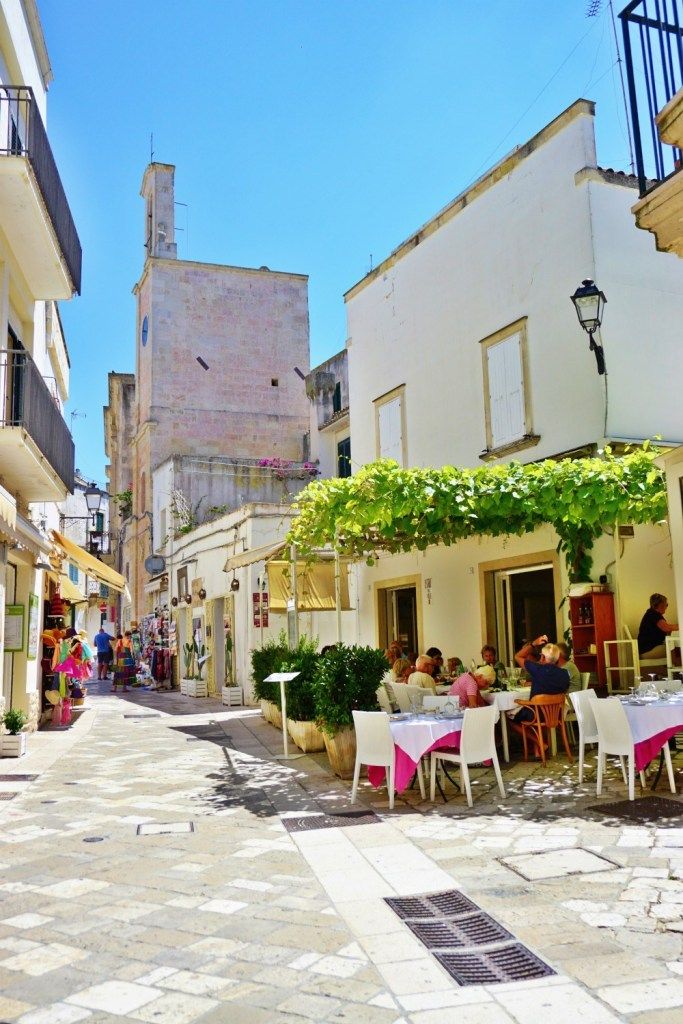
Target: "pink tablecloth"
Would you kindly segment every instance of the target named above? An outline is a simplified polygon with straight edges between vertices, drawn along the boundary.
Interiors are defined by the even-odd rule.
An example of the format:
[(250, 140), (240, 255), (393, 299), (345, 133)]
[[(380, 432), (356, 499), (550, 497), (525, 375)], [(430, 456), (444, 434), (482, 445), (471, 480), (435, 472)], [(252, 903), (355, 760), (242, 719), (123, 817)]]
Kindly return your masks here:
[(634, 740), (636, 771), (641, 771), (651, 760), (657, 756), (670, 737), (683, 730), (683, 698), (666, 701), (654, 701), (644, 705), (635, 705), (624, 702), (624, 706)]
[[(448, 747), (459, 748), (460, 735), (463, 719), (445, 720), (421, 716), (416, 720), (391, 721), (390, 725), (395, 747), (395, 791), (400, 792), (406, 789), (410, 782), (421, 757), (433, 749)], [(372, 785), (377, 787), (383, 783), (385, 778), (385, 768), (381, 766), (368, 766), (368, 778)]]

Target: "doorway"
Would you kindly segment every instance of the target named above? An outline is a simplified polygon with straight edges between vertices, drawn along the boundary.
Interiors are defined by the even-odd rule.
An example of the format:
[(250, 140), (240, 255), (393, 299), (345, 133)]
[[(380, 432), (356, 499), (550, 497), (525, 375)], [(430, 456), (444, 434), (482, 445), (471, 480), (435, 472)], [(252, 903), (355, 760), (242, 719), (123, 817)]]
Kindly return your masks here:
[(486, 641), (496, 646), (500, 660), (507, 665), (513, 664), (515, 653), (526, 643), (545, 633), (552, 640), (558, 639), (557, 596), (555, 569), (552, 564), (544, 563), (537, 565), (517, 566), (485, 573), (487, 637)]
[(378, 602), (379, 646), (385, 650), (394, 639), (399, 641), (405, 653), (419, 653), (418, 601), (416, 584), (407, 583), (396, 586), (379, 586), (377, 590)]

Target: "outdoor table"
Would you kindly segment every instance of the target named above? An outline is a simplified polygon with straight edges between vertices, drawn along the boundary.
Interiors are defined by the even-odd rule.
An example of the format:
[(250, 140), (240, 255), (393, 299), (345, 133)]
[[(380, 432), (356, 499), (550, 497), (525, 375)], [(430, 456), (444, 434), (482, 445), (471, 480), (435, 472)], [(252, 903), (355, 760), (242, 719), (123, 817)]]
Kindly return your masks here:
[[(414, 719), (390, 719), (390, 728), (395, 748), (395, 770), (394, 774), (395, 790), (400, 793), (406, 789), (416, 771), (421, 758), (431, 750), (444, 747), (459, 748), (460, 734), (462, 729), (463, 715), (449, 719), (442, 718), (427, 714), (423, 714)], [(385, 777), (385, 768), (378, 766), (368, 766), (368, 779), (374, 787), (381, 786)]]
[(482, 691), (482, 696), (489, 704), (495, 703), (500, 711), (501, 732), (503, 744), (503, 754), (505, 762), (510, 762), (506, 711), (519, 711), (519, 706), (514, 702), (518, 699), (528, 700), (531, 692), (531, 687), (522, 687), (516, 689), (504, 691)]
[(641, 704), (632, 703), (627, 699), (622, 702), (626, 713), (634, 740), (635, 770), (640, 772), (661, 751), (670, 738), (683, 729), (683, 696), (675, 696), (667, 700), (656, 700)]

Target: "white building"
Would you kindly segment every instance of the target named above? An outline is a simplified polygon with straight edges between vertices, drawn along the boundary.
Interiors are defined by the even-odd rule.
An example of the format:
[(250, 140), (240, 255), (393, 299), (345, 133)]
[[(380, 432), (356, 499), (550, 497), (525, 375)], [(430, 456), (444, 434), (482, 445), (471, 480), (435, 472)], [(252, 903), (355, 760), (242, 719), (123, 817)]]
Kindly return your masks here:
[(56, 303), (80, 292), (81, 248), (45, 129), (48, 88), (52, 74), (35, 0), (4, 0), (0, 6), (0, 323), (4, 335), (0, 350), (0, 650), (0, 703), (23, 709), (34, 727), (40, 715), (41, 647), (40, 640), (50, 588), (46, 566), (51, 547), (47, 530), (58, 525), (57, 504), (74, 488), (74, 445), (62, 414), (69, 388), (69, 360)]
[[(632, 177), (596, 166), (593, 103), (580, 99), (530, 140), (517, 148), (410, 237), (347, 293), (351, 441), (354, 465), (389, 456), (403, 466), (480, 465), (482, 461), (533, 461), (568, 453), (593, 453), (606, 441), (638, 440), (659, 435), (668, 446), (683, 438), (680, 404), (683, 372), (680, 356), (680, 326), (683, 316), (683, 266), (674, 256), (657, 255), (645, 233), (635, 230), (630, 211), (637, 183)], [(436, 644), (447, 654), (470, 660), (488, 640), (508, 659), (520, 638), (536, 631), (563, 635), (567, 611), (559, 608), (568, 580), (556, 550), (558, 537), (550, 527), (520, 538), (471, 540), (452, 547), (381, 558), (373, 568), (359, 567), (359, 627), (362, 641), (384, 646), (397, 635), (415, 652)], [(653, 591), (672, 593), (671, 538), (666, 525), (635, 528), (634, 539), (603, 537), (594, 545), (594, 579), (605, 574), (615, 590), (617, 622), (635, 629)], [(602, 334), (608, 377), (600, 377), (569, 298), (586, 278), (594, 279), (609, 298)]]

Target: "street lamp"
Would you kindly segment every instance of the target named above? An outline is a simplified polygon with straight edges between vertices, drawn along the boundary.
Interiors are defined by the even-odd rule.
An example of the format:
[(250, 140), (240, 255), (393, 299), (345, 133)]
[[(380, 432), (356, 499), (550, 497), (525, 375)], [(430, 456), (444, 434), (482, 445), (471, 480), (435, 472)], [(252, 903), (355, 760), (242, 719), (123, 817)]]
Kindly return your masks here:
[(103, 493), (95, 484), (92, 484), (84, 490), (84, 494), (87, 508), (89, 513), (93, 518), (94, 523), (96, 515), (100, 510)]
[(601, 343), (595, 341), (594, 334), (601, 325), (606, 299), (604, 294), (591, 279), (585, 279), (571, 297), (581, 326), (589, 336), (590, 342), (590, 349), (595, 352), (598, 372), (602, 376), (606, 371), (604, 353)]

